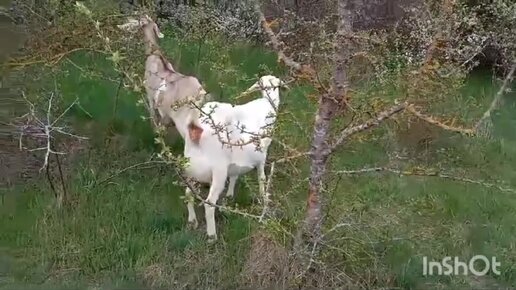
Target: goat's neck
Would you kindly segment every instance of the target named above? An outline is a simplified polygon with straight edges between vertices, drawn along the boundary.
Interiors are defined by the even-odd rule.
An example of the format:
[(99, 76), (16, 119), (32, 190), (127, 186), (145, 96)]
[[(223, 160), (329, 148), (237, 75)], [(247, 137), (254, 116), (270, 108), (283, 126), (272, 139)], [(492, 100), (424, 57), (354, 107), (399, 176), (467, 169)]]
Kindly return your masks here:
[(151, 26), (148, 25), (143, 28), (143, 37), (145, 45), (145, 49), (146, 55), (155, 54), (157, 53), (155, 52), (159, 52), (159, 47), (157, 38), (156, 38)]
[(145, 39), (145, 52), (147, 56), (152, 55), (160, 55), (161, 53), (159, 46), (153, 41)]

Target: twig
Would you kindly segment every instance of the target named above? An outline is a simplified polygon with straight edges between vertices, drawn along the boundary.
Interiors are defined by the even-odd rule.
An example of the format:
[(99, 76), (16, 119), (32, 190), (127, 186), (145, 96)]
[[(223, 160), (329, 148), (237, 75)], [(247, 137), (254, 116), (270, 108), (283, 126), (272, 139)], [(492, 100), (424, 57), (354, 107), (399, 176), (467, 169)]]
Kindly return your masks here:
[(411, 171), (404, 171), (397, 169), (386, 167), (374, 167), (370, 168), (366, 168), (354, 170), (343, 170), (333, 171), (334, 174), (338, 174), (353, 175), (376, 172), (388, 172), (396, 174), (402, 176), (418, 176), (437, 177), (445, 179), (448, 179), (465, 183), (469, 183), (483, 186), (489, 188), (495, 188), (503, 192), (516, 193), (515, 189), (503, 187), (499, 185), (480, 180), (473, 180), (473, 179), (455, 176), (437, 171), (438, 170), (425, 170), (417, 168)]
[(25, 66), (37, 64), (44, 63), (48, 66), (52, 66), (58, 64), (63, 58), (64, 57), (70, 54), (78, 51), (85, 50), (99, 53), (103, 54), (107, 54), (106, 52), (99, 50), (91, 48), (76, 48), (65, 52), (60, 53), (51, 57), (47, 59), (42, 59), (23, 62), (17, 62), (13, 60), (5, 64), (5, 66), (12, 68), (24, 67)]
[(475, 130), (467, 128), (458, 127), (454, 127), (447, 125), (442, 122), (435, 119), (434, 117), (425, 115), (418, 111), (412, 106), (414, 105), (411, 105), (406, 108), (408, 112), (412, 113), (414, 115), (420, 119), (438, 127), (444, 130), (459, 133), (470, 136), (476, 134)]
[(59, 205), (63, 203), (64, 202), (62, 201), (67, 202), (68, 193), (67, 191), (61, 164), (58, 153), (54, 155), (56, 160), (56, 161), (60, 178), (63, 194), (61, 200), (57, 200)]
[(329, 150), (330, 154), (336, 150), (338, 146), (342, 144), (346, 139), (355, 134), (372, 128), (377, 126), (384, 121), (388, 119), (394, 115), (401, 112), (409, 106), (408, 102), (404, 102), (394, 106), (386, 110), (381, 112), (374, 118), (368, 120), (361, 124), (350, 127), (348, 127), (342, 131), (336, 141), (331, 145)]
[(93, 187), (95, 187), (104, 183), (118, 176), (123, 173), (132, 169), (134, 169), (141, 166), (153, 164), (166, 164), (169, 162), (163, 161), (148, 161), (136, 164), (135, 164), (120, 170), (114, 174), (109, 176), (105, 178), (100, 181), (94, 183)]
[(52, 192), (53, 191), (56, 198), (57, 200), (59, 196), (53, 182), (52, 177), (50, 173), (50, 168), (51, 167), (47, 166), (43, 168), (47, 169), (46, 170), (46, 173), (47, 179), (51, 188)]
[(511, 68), (509, 72), (506, 76), (504, 80), (502, 85), (496, 94), (490, 106), (487, 111), (483, 114), (482, 118), (479, 120), (475, 126), (475, 130), (479, 133), (483, 133), (484, 132), (480, 132), (488, 121), (491, 116), (491, 113), (496, 109), (497, 109), (501, 102), (502, 98), (502, 97), (506, 91), (507, 87), (511, 82), (513, 78), (514, 73), (516, 69), (516, 59), (515, 59)]
[(272, 30), (268, 25), (264, 15), (259, 4), (259, 1), (255, 1), (255, 10), (259, 17), (259, 20), (272, 45), (274, 49), (277, 53), (279, 58), (282, 59), (285, 64), (290, 67), (297, 71), (301, 71), (303, 67), (302, 65), (286, 55), (281, 47), (281, 43), (275, 34)]
[[(63, 155), (67, 153), (55, 151), (55, 138), (53, 135), (54, 132), (72, 137), (78, 139), (88, 139), (88, 138), (76, 135), (65, 131), (63, 126), (56, 126), (57, 124), (75, 104), (78, 104), (78, 98), (73, 102), (54, 120), (52, 120), (52, 109), (54, 98), (57, 93), (57, 83), (55, 83), (55, 91), (50, 94), (45, 114), (45, 120), (38, 118), (34, 104), (27, 99), (23, 91), (22, 96), (29, 106), (29, 112), (17, 119), (25, 119), (24, 125), (12, 125), (19, 127), (19, 146), (21, 151), (23, 148), (23, 137), (26, 136), (42, 138), (45, 140), (45, 145), (39, 148), (27, 149), (30, 152), (41, 151), (45, 151), (43, 160), (43, 164), (39, 171), (46, 170), (46, 174), (50, 187), (56, 196), (58, 208), (62, 206), (63, 201), (66, 201), (68, 195), (62, 165), (58, 155)], [(50, 164), (50, 155), (55, 155), (62, 191), (58, 192), (51, 175)]]
[(47, 125), (44, 126), (44, 131), (46, 135), (47, 143), (46, 147), (46, 151), (44, 159), (44, 163), (40, 170), (40, 172), (43, 168), (48, 167), (48, 163), (49, 155), (52, 153), (54, 153), (51, 147), (51, 133), (50, 135), (51, 129), (50, 131), (51, 125), (50, 120), (52, 105), (52, 101), (54, 96), (54, 92), (52, 92), (49, 99), (47, 113)]
[(422, 113), (415, 109), (413, 105), (406, 106), (406, 110), (415, 116), (422, 120), (440, 128), (444, 130), (458, 133), (463, 134), (468, 136), (479, 135), (489, 135), (490, 124), (490, 120), (491, 114), (499, 105), (502, 99), (503, 95), (507, 90), (508, 85), (510, 84), (513, 78), (516, 68), (516, 59), (514, 63), (509, 72), (506, 76), (502, 85), (496, 94), (489, 108), (478, 121), (473, 129), (469, 128), (449, 126), (431, 116), (426, 115)]
[(115, 100), (113, 108), (112, 121), (116, 120), (115, 119), (115, 116), (117, 112), (118, 106), (119, 96), (122, 86), (123, 86), (124, 76), (123, 74), (120, 74), (120, 79), (115, 96)]
[(310, 152), (301, 152), (303, 153), (298, 153), (293, 155), (281, 158), (274, 161), (276, 163), (283, 163), (289, 161), (293, 159), (295, 159), (308, 156), (310, 155)]
[[(79, 98), (76, 98), (61, 114), (54, 120), (50, 126), (53, 127), (75, 104), (79, 101)], [(49, 106), (51, 106), (51, 100), (49, 103)]]
[(269, 205), (271, 201), (270, 197), (271, 195), (270, 189), (271, 190), (272, 179), (274, 175), (275, 166), (275, 162), (271, 163), (271, 167), (265, 190), (265, 194), (263, 198), (264, 199), (263, 204), (262, 214), (260, 216), (259, 221), (262, 223), (269, 210)]

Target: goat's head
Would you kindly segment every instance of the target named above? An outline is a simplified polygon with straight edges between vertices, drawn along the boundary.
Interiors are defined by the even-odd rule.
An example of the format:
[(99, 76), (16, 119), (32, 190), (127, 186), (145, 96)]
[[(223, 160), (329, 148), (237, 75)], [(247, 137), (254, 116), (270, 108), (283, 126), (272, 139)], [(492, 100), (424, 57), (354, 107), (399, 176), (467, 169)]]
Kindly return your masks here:
[(286, 86), (285, 82), (284, 82), (280, 79), (274, 76), (270, 75), (266, 75), (261, 77), (260, 78), (260, 79), (248, 89), (247, 88), (246, 93), (250, 93), (255, 91), (272, 89), (276, 89), (283, 86)]
[(142, 29), (146, 37), (154, 39), (156, 38), (163, 38), (164, 36), (159, 29), (156, 23), (146, 14), (137, 19), (133, 18), (128, 18), (126, 23), (117, 26), (118, 28), (129, 32), (134, 33), (140, 29)]

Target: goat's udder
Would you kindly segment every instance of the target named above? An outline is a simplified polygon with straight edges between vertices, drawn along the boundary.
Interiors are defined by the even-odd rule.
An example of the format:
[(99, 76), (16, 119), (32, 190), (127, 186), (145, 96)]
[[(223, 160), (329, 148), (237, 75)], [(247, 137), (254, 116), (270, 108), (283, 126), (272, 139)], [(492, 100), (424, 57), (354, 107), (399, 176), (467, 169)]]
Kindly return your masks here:
[(194, 144), (198, 145), (202, 134), (204, 130), (193, 123), (190, 123), (188, 127), (189, 135), (190, 138)]

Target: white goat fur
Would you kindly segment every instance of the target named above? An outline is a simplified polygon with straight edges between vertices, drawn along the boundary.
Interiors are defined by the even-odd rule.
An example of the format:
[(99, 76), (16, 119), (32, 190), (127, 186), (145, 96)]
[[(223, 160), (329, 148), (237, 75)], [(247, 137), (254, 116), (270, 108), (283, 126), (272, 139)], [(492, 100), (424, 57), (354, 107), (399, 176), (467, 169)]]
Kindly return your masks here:
[[(200, 182), (210, 184), (209, 194), (204, 205), (208, 236), (212, 239), (217, 239), (214, 216), (215, 208), (214, 206), (225, 186), (225, 182), (229, 177), (229, 185), (226, 195), (231, 197), (234, 193), (234, 188), (239, 175), (245, 174), (254, 168), (258, 170), (259, 192), (263, 197), (265, 193), (265, 174), (264, 170), (268, 148), (272, 140), (264, 135), (266, 131), (270, 131), (276, 119), (276, 111), (280, 103), (279, 92), (279, 86), (283, 84), (281, 80), (273, 76), (268, 75), (260, 78), (248, 91), (252, 91), (262, 88), (262, 97), (242, 105), (234, 106), (228, 103), (216, 102), (209, 102), (203, 105), (201, 109), (204, 115), (196, 120), (195, 114), (187, 111), (198, 110), (182, 107), (177, 111), (169, 110), (169, 117), (174, 120), (176, 127), (185, 140), (184, 156), (188, 158), (189, 162), (185, 169), (187, 176)], [(191, 140), (189, 136), (188, 126), (193, 122), (203, 130), (198, 143)], [(232, 146), (227, 143), (236, 144), (239, 140), (245, 143), (257, 136), (264, 136), (259, 138), (260, 150), (252, 143), (241, 146)], [(197, 220), (191, 203), (188, 207), (188, 221), (196, 226)], [(217, 132), (213, 124), (225, 126), (224, 132)], [(187, 187), (186, 194), (191, 196), (191, 191)]]

